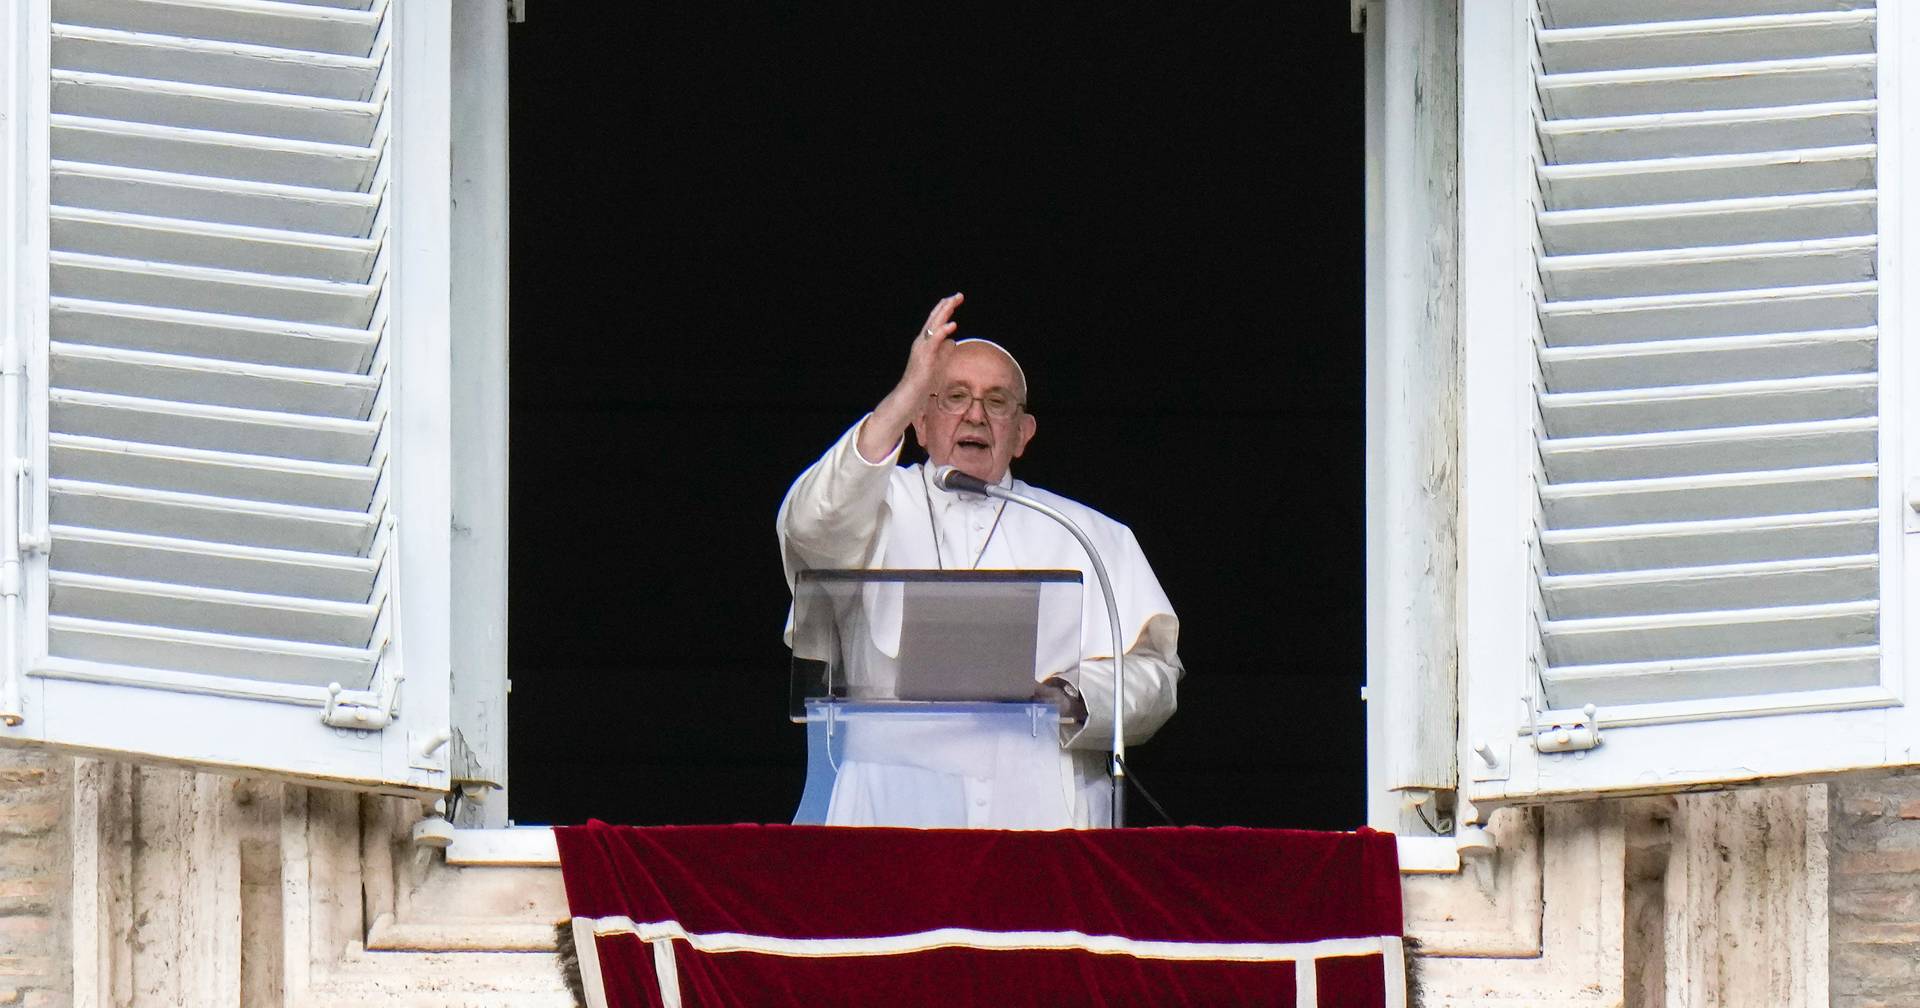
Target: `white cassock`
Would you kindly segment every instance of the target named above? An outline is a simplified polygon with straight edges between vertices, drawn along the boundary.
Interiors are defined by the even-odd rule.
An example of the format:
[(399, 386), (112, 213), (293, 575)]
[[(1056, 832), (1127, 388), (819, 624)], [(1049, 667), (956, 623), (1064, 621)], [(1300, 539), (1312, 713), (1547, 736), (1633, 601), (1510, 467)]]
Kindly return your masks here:
[[(1087, 705), (1087, 721), (1063, 729), (1054, 780), (1015, 779), (977, 762), (968, 748), (910, 747), (913, 756), (861, 758), (850, 752), (840, 765), (827, 821), (841, 825), (902, 824), (893, 815), (881, 824), (875, 809), (918, 807), (929, 824), (1007, 828), (1045, 824), (1064, 806), (1077, 828), (1108, 825), (1111, 791), (1107, 771), (1115, 682), (1110, 623), (1097, 578), (1077, 540), (1050, 518), (1016, 504), (935, 489), (924, 465), (898, 466), (899, 444), (882, 463), (867, 462), (856, 449), (858, 423), (795, 481), (780, 509), (777, 524), (789, 589), (799, 570), (863, 568), (916, 569), (1057, 569), (1083, 572), (1080, 662), (1076, 668), (1039, 671), (1074, 683)], [(1178, 620), (1129, 528), (1079, 503), (1007, 477), (1001, 484), (1060, 509), (1089, 535), (1109, 570), (1126, 639), (1124, 713), (1128, 745), (1147, 740), (1174, 713), (1182, 669), (1177, 653)]]

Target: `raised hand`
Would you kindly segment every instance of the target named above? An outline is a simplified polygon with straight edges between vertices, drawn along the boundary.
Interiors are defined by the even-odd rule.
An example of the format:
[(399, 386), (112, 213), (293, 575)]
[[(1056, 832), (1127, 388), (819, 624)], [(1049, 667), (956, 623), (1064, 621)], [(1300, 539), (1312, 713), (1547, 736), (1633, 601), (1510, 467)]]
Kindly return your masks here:
[(956, 293), (937, 302), (913, 339), (906, 367), (899, 381), (866, 420), (857, 439), (857, 447), (862, 457), (874, 462), (884, 459), (925, 407), (927, 399), (935, 390), (946, 354), (951, 351), (950, 335), (958, 328), (952, 317), (964, 299), (964, 294)]

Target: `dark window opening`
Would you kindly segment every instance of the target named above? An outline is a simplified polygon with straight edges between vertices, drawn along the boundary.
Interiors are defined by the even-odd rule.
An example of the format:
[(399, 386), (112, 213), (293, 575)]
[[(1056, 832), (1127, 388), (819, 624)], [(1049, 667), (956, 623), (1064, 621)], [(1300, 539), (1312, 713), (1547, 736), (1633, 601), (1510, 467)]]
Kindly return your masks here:
[(550, 4), (511, 29), (512, 310), (511, 813), (519, 823), (602, 819), (629, 824), (787, 821), (801, 792), (803, 733), (785, 720), (784, 587), (772, 519), (789, 481), (892, 386), (917, 326), (936, 297), (964, 289), (961, 332), (1007, 342), (1030, 373), (1040, 433), (1015, 472), (1131, 524), (1182, 618), (1182, 708), (1165, 730), (1131, 755), (1139, 776), (1180, 823), (1351, 829), (1363, 822), (1362, 49), (1336, 6), (1306, 12), (1282, 5), (1024, 7), (1008, 16), (826, 7)]

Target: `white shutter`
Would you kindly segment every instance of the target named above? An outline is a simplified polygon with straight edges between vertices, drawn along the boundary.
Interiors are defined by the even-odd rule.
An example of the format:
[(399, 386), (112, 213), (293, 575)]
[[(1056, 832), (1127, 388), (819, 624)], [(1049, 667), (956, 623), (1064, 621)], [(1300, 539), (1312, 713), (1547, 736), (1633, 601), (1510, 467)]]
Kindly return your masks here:
[(1888, 12), (1847, 0), (1545, 0), (1466, 6), (1463, 194), (1468, 402), (1467, 467), (1469, 635), (1462, 768), (1475, 801), (1694, 786), (1914, 761), (1905, 676), (1884, 613), (1898, 595), (1903, 518), (1897, 490), (1898, 350), (1880, 271), (1900, 228), (1882, 226), (1881, 180), (1898, 164), (1884, 125), (1904, 104), (1881, 89), (1903, 57)]
[[(51, 22), (35, 25), (46, 56), (42, 147), (21, 157), (27, 175), (44, 173), (46, 299), (18, 341), (27, 361), (21, 491), (13, 517), (26, 560), (19, 738), (408, 789), (445, 787), (445, 414), (447, 17), (444, 5), (361, 0), (51, 0)], [(439, 586), (441, 602), (411, 611), (403, 581)], [(409, 218), (423, 225), (410, 241), (400, 238)]]

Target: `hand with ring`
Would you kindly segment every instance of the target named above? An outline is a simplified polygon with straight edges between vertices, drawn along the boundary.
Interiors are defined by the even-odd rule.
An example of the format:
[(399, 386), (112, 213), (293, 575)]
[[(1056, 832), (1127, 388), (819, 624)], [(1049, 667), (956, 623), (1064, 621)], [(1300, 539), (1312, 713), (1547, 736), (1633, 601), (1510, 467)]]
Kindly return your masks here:
[(863, 425), (856, 446), (863, 457), (874, 462), (884, 459), (901, 440), (905, 432), (924, 407), (940, 377), (942, 364), (951, 347), (950, 337), (958, 328), (952, 317), (965, 298), (963, 294), (956, 293), (937, 302), (913, 342), (906, 367), (898, 383), (876, 408)]

